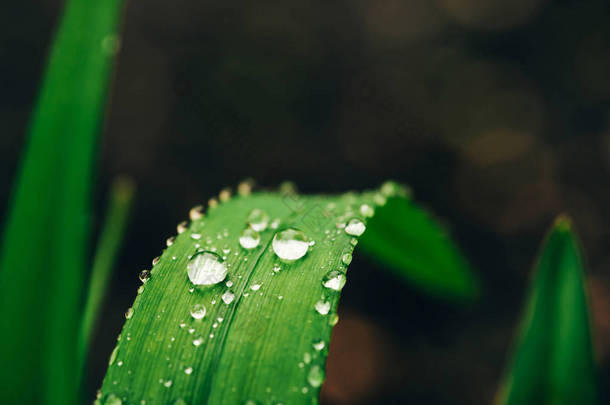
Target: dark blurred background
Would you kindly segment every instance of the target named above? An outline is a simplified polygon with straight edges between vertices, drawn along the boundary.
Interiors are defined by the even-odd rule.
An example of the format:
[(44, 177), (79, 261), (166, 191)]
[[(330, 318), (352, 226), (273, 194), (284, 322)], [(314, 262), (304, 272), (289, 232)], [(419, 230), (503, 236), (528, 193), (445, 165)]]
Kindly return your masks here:
[[(173, 0), (129, 1), (95, 182), (95, 227), (99, 229), (110, 181), (119, 174), (130, 174), (138, 184), (137, 202), (91, 353), (91, 392), (101, 384), (109, 355), (139, 283), (137, 275), (161, 250), (166, 237), (175, 234), (175, 225), (186, 217), (190, 207), (251, 176), (263, 187), (274, 187), (286, 179), (295, 181), (301, 191), (313, 194), (375, 187), (388, 177), (412, 185), (417, 200), (434, 211), (449, 228), (483, 280), (483, 297), (471, 307), (431, 299), (394, 278), (365, 257), (356, 255), (340, 308), (341, 320), (335, 330), (321, 403), (329, 405), (387, 403), (490, 404), (502, 373), (526, 292), (530, 269), (545, 230), (560, 211), (572, 215), (586, 252), (601, 386), (608, 401), (610, 374), (610, 211), (610, 3), (606, 0), (394, 0), (308, 1), (276, 3)], [(50, 42), (60, 14), (61, 2), (53, 0), (2, 2), (0, 17), (0, 212), (4, 213)]]

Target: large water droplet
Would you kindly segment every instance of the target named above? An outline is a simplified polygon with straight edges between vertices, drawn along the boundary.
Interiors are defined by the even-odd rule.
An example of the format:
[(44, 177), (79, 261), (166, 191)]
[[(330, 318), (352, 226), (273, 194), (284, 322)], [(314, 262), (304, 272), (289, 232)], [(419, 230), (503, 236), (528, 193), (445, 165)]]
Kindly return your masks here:
[(340, 291), (344, 286), (346, 282), (346, 277), (341, 271), (333, 270), (326, 274), (324, 278), (322, 283), (324, 287), (337, 291)]
[(201, 251), (192, 256), (187, 265), (187, 273), (191, 282), (196, 285), (214, 285), (224, 280), (227, 274), (227, 268), (223, 262), (221, 257), (215, 253), (207, 251)]
[(355, 236), (359, 236), (364, 232), (366, 228), (364, 223), (361, 220), (357, 218), (352, 218), (348, 223), (345, 228), (345, 232), (350, 235)]
[(191, 312), (191, 316), (195, 319), (203, 319), (206, 313), (206, 308), (204, 305), (200, 304), (195, 304), (191, 309), (190, 314)]
[(269, 215), (261, 209), (254, 209), (249, 215), (247, 219), (248, 223), (252, 229), (258, 232), (264, 231), (267, 227), (269, 222)]
[(307, 379), (309, 383), (312, 387), (316, 388), (321, 386), (324, 380), (325, 376), (324, 371), (320, 366), (316, 365), (315, 365), (311, 367), (307, 377)]
[(305, 255), (308, 249), (309, 245), (306, 235), (302, 232), (294, 229), (286, 229), (275, 234), (272, 243), (272, 247), (276, 255), (281, 259), (291, 261), (299, 259)]
[(326, 315), (329, 313), (330, 309), (330, 302), (321, 300), (315, 303), (315, 309), (318, 313), (322, 315)]
[(239, 238), (239, 245), (245, 249), (251, 249), (256, 248), (259, 244), (261, 239), (259, 233), (251, 228), (247, 228), (242, 231)]

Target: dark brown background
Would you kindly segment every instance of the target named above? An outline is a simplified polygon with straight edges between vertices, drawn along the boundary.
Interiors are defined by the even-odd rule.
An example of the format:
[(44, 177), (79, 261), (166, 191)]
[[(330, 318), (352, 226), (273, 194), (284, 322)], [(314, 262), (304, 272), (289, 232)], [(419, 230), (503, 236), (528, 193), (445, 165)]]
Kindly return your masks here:
[[(609, 189), (610, 149), (610, 5), (606, 0), (569, 1), (551, 0), (394, 0), (250, 2), (132, 0), (128, 3), (107, 125), (103, 132), (96, 186), (96, 227), (99, 223), (111, 179), (118, 174), (130, 174), (138, 183), (138, 200), (91, 353), (91, 390), (99, 386), (111, 350), (136, 289), (138, 271), (148, 267), (190, 207), (249, 176), (262, 186), (271, 187), (286, 179), (294, 180), (303, 192), (336, 192), (373, 187), (389, 177), (412, 185), (417, 199), (444, 219), (483, 280), (484, 292), (480, 302), (466, 308), (432, 300), (389, 276), (365, 257), (355, 256), (341, 306), (322, 397), (324, 404), (420, 403), (435, 404), (488, 404), (494, 396), (522, 305), (530, 267), (543, 234), (555, 215), (564, 211), (572, 214), (586, 251), (602, 386), (607, 399), (610, 376)], [(0, 17), (0, 211), (4, 212), (48, 47), (61, 5), (53, 0), (2, 2)]]

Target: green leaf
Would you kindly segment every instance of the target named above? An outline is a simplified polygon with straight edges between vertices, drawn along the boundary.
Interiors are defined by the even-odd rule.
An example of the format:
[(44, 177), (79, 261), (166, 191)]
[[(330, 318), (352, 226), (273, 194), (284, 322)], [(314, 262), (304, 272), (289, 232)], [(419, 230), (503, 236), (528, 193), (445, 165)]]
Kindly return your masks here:
[(584, 275), (583, 263), (576, 237), (567, 218), (559, 217), (545, 242), (536, 266), (534, 277), (511, 363), (498, 398), (498, 404), (505, 405), (538, 404), (567, 405), (571, 404), (590, 405), (597, 404), (596, 377)]
[(122, 241), (134, 192), (134, 184), (129, 178), (118, 177), (112, 184), (108, 208), (95, 253), (86, 301), (85, 303), (82, 321), (80, 327), (79, 345), (80, 373), (82, 373), (94, 325), (99, 315), (103, 299), (116, 257)]
[(430, 294), (444, 299), (471, 300), (478, 295), (478, 285), (469, 265), (442, 228), (437, 225), (428, 215), (411, 200), (403, 198), (391, 198), (383, 209), (371, 219), (369, 228), (361, 239), (362, 251), (378, 260), (398, 275), (405, 278)]
[[(332, 326), (337, 322), (336, 311), (344, 275), (362, 227), (374, 210), (383, 215), (385, 199), (401, 198), (400, 187), (394, 186), (381, 192), (348, 193), (338, 196), (300, 196), (285, 188), (283, 193), (264, 192), (237, 196), (227, 200), (226, 193), (220, 193), (224, 200), (199, 220), (196, 210), (189, 228), (177, 236), (152, 268), (150, 278), (141, 288), (132, 309), (127, 310), (127, 320), (111, 358), (99, 402), (119, 399), (126, 403), (173, 404), (182, 399), (187, 404), (241, 404), (248, 400), (264, 403), (305, 404), (317, 403)], [(187, 273), (190, 257), (200, 250), (216, 252), (223, 257), (229, 273), (226, 280), (206, 288), (193, 286)], [(289, 229), (301, 230), (312, 244), (303, 258), (290, 262), (281, 260), (274, 250), (272, 241), (277, 233)], [(256, 208), (269, 215), (269, 227), (260, 232), (260, 244), (249, 251), (240, 246), (239, 237), (247, 226), (249, 217)], [(202, 320), (194, 319), (190, 312), (197, 305), (205, 305), (206, 313)], [(324, 281), (331, 276), (337, 277), (325, 286)], [(375, 231), (371, 224), (366, 232)], [(258, 221), (249, 221), (254, 228)], [(229, 290), (235, 297), (231, 302)], [(250, 243), (257, 235), (251, 235)]]
[(89, 237), (90, 196), (95, 148), (116, 41), (116, 33), (122, 0), (91, 1), (85, 0), (69, 0), (52, 48), (37, 104), (34, 110), (28, 137), (7, 216), (0, 253), (0, 327), (3, 337), (0, 353), (3, 366), (0, 372), (0, 404), (26, 403), (71, 404), (76, 402), (77, 351), (75, 346), (82, 309), (83, 277), (86, 268)]

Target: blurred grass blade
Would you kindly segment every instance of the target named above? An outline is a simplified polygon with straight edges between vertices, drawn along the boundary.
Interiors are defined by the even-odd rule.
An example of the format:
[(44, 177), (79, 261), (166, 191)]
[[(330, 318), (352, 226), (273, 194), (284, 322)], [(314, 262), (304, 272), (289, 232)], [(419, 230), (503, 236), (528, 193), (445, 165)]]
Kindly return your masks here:
[[(385, 198), (400, 198), (397, 185), (379, 198), (379, 192), (348, 193), (340, 196), (300, 196), (292, 192), (280, 193), (263, 192), (227, 198), (221, 192), (221, 203), (203, 216), (193, 209), (189, 229), (180, 224), (178, 237), (168, 239), (168, 247), (153, 267), (150, 278), (139, 291), (133, 307), (126, 312), (127, 319), (117, 345), (110, 357), (109, 367), (101, 390), (101, 403), (120, 399), (123, 403), (188, 404), (242, 404), (249, 400), (253, 403), (315, 404), (324, 376), (325, 359), (332, 327), (337, 322), (336, 309), (352, 252), (368, 218), (375, 211), (383, 213)], [(302, 231), (310, 242), (304, 257), (291, 262), (282, 261), (275, 252), (282, 247), (272, 243), (275, 236), (290, 228)], [(187, 269), (203, 257), (199, 250), (218, 253), (222, 258), (209, 254), (206, 269), (218, 268), (221, 261), (228, 271), (227, 279), (206, 288), (193, 287)], [(258, 230), (268, 222), (268, 226), (257, 235), (251, 234), (240, 243), (240, 237), (249, 224)], [(297, 241), (292, 241), (291, 253), (304, 246)], [(254, 245), (260, 235), (260, 241), (254, 248), (246, 249), (242, 246)], [(267, 221), (261, 220), (266, 216), (254, 210), (261, 210), (269, 216)]]
[(96, 135), (99, 129), (109, 75), (117, 40), (116, 32), (121, 0), (90, 1), (84, 0), (68, 0), (55, 38), (37, 104), (33, 112), (29, 134), (6, 218), (0, 257), (0, 331), (3, 335), (0, 356), (3, 366), (0, 372), (0, 404), (26, 403), (73, 404), (76, 400), (77, 352), (75, 348), (82, 309), (83, 281), (89, 238), (90, 197)]
[(478, 293), (478, 284), (468, 263), (444, 231), (419, 207), (413, 201), (403, 198), (391, 198), (382, 210), (371, 219), (369, 230), (361, 237), (360, 246), (364, 252), (386, 265), (390, 270), (412, 282), (428, 293), (438, 297), (462, 300), (475, 298)]
[(587, 405), (597, 404), (596, 377), (584, 275), (583, 263), (576, 237), (567, 218), (560, 216), (548, 235), (537, 263), (529, 297), (511, 364), (496, 403), (503, 405), (541, 404), (568, 405), (572, 404)]
[(114, 263), (122, 241), (130, 207), (134, 192), (134, 185), (131, 179), (120, 177), (113, 182), (110, 194), (110, 200), (93, 261), (92, 270), (80, 331), (79, 350), (80, 372), (82, 374), (93, 328), (97, 319)]

